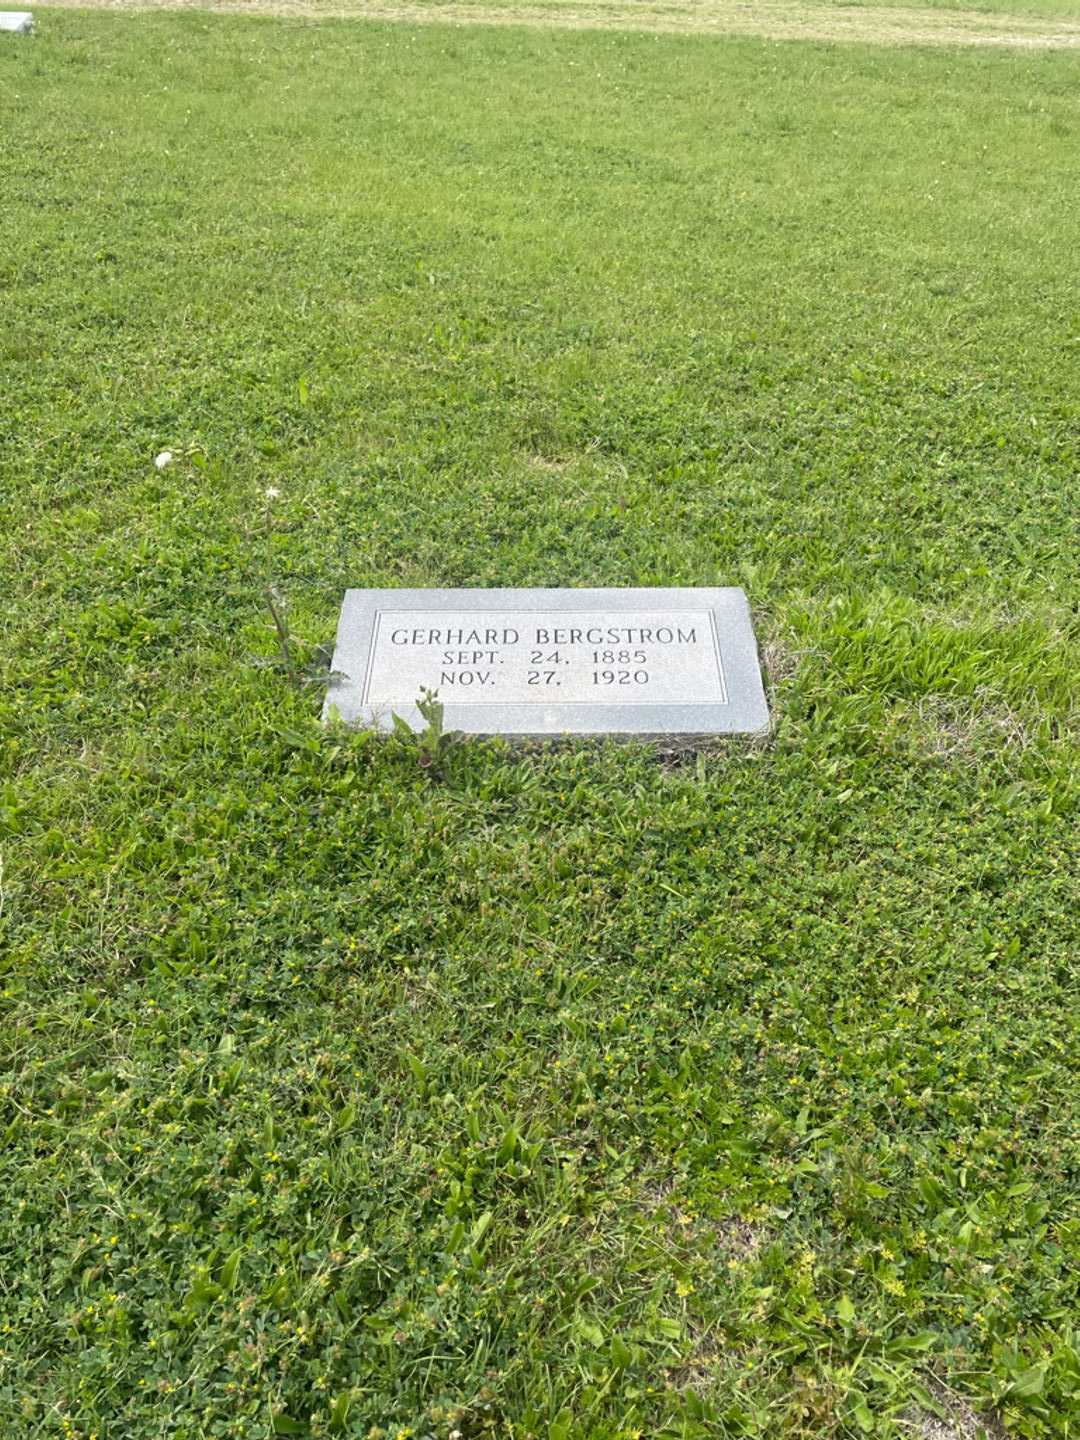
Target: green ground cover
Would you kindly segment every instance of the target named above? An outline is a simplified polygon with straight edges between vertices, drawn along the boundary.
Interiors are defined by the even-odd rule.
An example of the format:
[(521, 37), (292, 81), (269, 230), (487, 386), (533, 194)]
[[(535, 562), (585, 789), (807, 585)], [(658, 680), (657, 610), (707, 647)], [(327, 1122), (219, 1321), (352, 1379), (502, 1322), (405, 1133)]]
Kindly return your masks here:
[[(48, 13), (34, 41), (0, 45), (0, 1432), (13, 1437), (396, 1436), (921, 1436), (951, 1393), (1025, 1438), (1075, 1435), (1078, 1415), (1076, 489), (1080, 315), (1075, 266), (1080, 59), (1068, 55), (886, 50), (653, 37)], [(290, 688), (260, 598), (268, 574), (286, 594), (300, 662), (317, 673), (345, 585), (745, 584), (766, 646), (777, 733), (682, 760), (619, 744), (530, 753), (471, 743), (434, 782), (404, 744), (320, 730), (318, 687)]]

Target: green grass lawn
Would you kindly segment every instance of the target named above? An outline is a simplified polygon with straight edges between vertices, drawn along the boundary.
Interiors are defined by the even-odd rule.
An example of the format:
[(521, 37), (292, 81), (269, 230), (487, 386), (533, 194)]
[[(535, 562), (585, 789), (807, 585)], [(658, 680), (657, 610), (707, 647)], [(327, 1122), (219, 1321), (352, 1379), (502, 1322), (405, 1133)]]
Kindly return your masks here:
[[(580, 1438), (940, 1436), (927, 1417), (959, 1398), (1018, 1437), (1075, 1437), (1080, 1419), (1077, 995), (1077, 483), (1080, 323), (1076, 260), (1080, 57), (493, 30), (42, 12), (37, 38), (0, 47), (0, 1434), (106, 1440), (295, 1436)], [(745, 585), (765, 648), (776, 735), (681, 758), (618, 743), (527, 751), (471, 742), (433, 782), (405, 744), (319, 728), (320, 688), (289, 686), (260, 597), (268, 576), (284, 590), (301, 663), (319, 673), (345, 585)]]

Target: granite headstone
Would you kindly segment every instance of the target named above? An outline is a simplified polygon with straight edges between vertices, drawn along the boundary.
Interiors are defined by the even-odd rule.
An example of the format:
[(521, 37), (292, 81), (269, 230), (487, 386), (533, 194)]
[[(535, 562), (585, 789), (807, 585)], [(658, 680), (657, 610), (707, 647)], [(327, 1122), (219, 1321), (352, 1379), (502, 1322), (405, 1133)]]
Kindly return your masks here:
[(324, 718), (337, 714), (346, 724), (390, 730), (395, 713), (417, 730), (425, 724), (415, 705), (423, 690), (435, 691), (445, 707), (445, 727), (469, 733), (530, 737), (574, 735), (677, 736), (764, 732), (768, 714), (748, 603), (741, 588), (657, 588), (653, 589), (575, 589), (347, 590), (342, 608)]

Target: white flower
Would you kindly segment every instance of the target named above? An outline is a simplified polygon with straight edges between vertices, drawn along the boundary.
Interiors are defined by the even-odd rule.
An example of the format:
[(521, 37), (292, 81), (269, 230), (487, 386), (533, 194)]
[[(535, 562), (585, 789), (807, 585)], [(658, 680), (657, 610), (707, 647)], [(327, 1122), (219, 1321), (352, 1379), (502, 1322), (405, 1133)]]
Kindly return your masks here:
[(265, 489), (264, 493), (265, 499), (271, 502), (281, 498), (281, 492), (276, 486), (270, 486)]
[(154, 462), (155, 466), (160, 472), (173, 463), (174, 457), (172, 451), (164, 450), (156, 456)]

